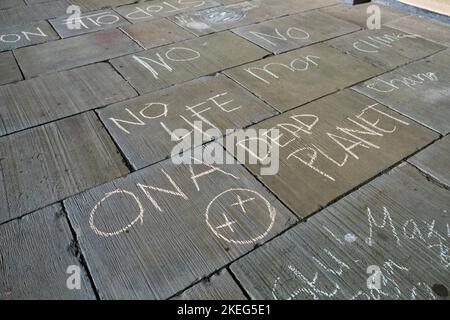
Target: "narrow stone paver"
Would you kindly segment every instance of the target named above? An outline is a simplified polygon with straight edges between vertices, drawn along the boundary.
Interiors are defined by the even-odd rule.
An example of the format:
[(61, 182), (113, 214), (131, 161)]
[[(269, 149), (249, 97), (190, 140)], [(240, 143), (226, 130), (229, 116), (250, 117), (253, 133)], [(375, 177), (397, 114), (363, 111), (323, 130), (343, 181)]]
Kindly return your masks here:
[[(368, 184), (267, 244), (232, 265), (231, 269), (252, 299), (359, 299), (367, 300), (390, 299), (448, 299), (448, 286), (450, 259), (448, 252), (449, 246), (448, 228), (450, 223), (449, 210), (450, 192), (433, 184), (409, 165), (402, 165)], [(368, 288), (368, 283), (373, 283), (372, 289)]]
[(0, 105), (0, 136), (82, 112), (134, 97), (136, 93), (108, 64), (100, 63), (35, 78), (0, 87), (0, 97), (3, 101)]
[(0, 85), (6, 84), (17, 81), (22, 80), (23, 78), (19, 68), (13, 55), (12, 52), (4, 52), (0, 54)]
[[(0, 300), (51, 300), (64, 299), (71, 300), (75, 299), (92, 300), (96, 298), (85, 270), (77, 258), (72, 235), (65, 215), (60, 204), (46, 208), (18, 220), (12, 221), (6, 224), (0, 225), (0, 253), (2, 265), (0, 276)], [(69, 269), (70, 265), (81, 271), (79, 290), (69, 290), (67, 286), (68, 270), (72, 273), (74, 269)]]
[[(173, 87), (110, 106), (99, 111), (100, 117), (128, 160), (135, 169), (141, 168), (167, 158), (171, 156), (172, 152), (178, 152), (183, 148), (190, 148), (211, 140), (218, 135), (225, 134), (227, 130), (239, 129), (275, 115), (276, 111), (244, 90), (231, 80), (223, 76), (199, 78), (185, 84)], [(200, 135), (199, 141), (187, 140), (182, 139), (189, 133)], [(201, 133), (205, 133), (205, 137), (201, 137)], [(210, 130), (219, 131), (216, 133)]]
[(112, 141), (93, 112), (90, 112), (10, 135), (0, 138), (0, 162), (2, 175), (0, 177), (0, 223), (23, 215), (61, 200), (86, 189), (114, 179), (127, 173), (127, 168), (120, 157)]
[(32, 23), (10, 27), (4, 28), (0, 28), (0, 51), (13, 50), (18, 48), (37, 44), (59, 39), (58, 35), (56, 33), (49, 24), (48, 22), (44, 21)]
[[(77, 233), (79, 242), (95, 283), (98, 283), (100, 298), (109, 299), (133, 298), (138, 299), (169, 298), (199, 279), (206, 277), (233, 260), (279, 233), (296, 221), (293, 215), (240, 165), (208, 165), (204, 164), (176, 165), (169, 160), (133, 173), (124, 179), (116, 180), (65, 201), (65, 207)], [(205, 154), (205, 164), (212, 159)]]

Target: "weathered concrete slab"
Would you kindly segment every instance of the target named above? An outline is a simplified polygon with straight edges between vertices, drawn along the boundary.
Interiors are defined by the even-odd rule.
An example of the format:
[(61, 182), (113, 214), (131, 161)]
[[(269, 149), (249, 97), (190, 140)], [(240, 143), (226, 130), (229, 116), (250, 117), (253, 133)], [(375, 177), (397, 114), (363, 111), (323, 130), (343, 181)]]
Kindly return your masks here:
[(312, 12), (302, 13), (272, 20), (231, 30), (237, 34), (273, 53), (277, 54), (327, 40), (342, 35), (360, 30), (360, 27), (317, 11), (310, 11)]
[[(206, 165), (198, 163), (190, 165), (176, 165), (168, 160), (133, 173), (126, 178), (116, 180), (65, 201), (69, 218), (78, 234), (78, 240), (94, 280), (98, 286), (100, 297), (108, 299), (162, 299), (171, 297), (197, 280), (206, 277), (259, 244), (275, 236), (294, 222), (296, 218), (281, 203), (262, 186), (240, 165)], [(205, 163), (211, 163), (211, 158), (205, 154)]]
[(190, 82), (110, 106), (98, 111), (102, 121), (122, 151), (134, 168), (141, 168), (169, 157), (176, 146), (179, 146), (182, 141), (186, 142), (174, 131), (181, 129), (192, 134), (206, 135), (198, 141), (190, 141), (188, 148), (210, 141), (215, 138), (207, 130), (218, 130), (224, 135), (226, 130), (239, 129), (260, 121), (276, 114), (276, 111), (224, 76), (198, 78)]
[(31, 23), (29, 24), (21, 25), (0, 29), (0, 51), (13, 50), (21, 47), (33, 45), (59, 39), (59, 37), (49, 24), (45, 21), (41, 21), (39, 22)]
[(381, 70), (324, 44), (318, 44), (245, 65), (228, 70), (223, 72), (280, 111), (286, 111), (353, 84), (364, 80), (382, 72)]
[(0, 9), (6, 9), (18, 6), (22, 6), (26, 4), (22, 1), (24, 0), (2, 0), (0, 3)]
[(0, 54), (0, 85), (3, 85), (12, 82), (18, 81), (23, 79), (22, 75), (14, 57), (12, 52), (4, 52)]
[[(450, 192), (428, 181), (411, 166), (405, 165), (380, 177), (299, 225), (233, 264), (230, 268), (253, 299), (448, 299), (450, 271), (449, 249), (450, 205)], [(367, 286), (373, 283), (372, 290)]]
[(237, 3), (225, 6), (221, 6), (189, 13), (180, 14), (170, 18), (173, 21), (185, 28), (198, 35), (203, 35), (251, 24), (279, 17), (285, 15), (311, 10), (328, 5), (335, 4), (334, 0), (304, 0), (299, 2), (298, 0), (255, 0)]
[[(165, 88), (169, 86), (191, 80), (201, 76), (213, 74), (219, 71), (259, 59), (268, 54), (266, 51), (230, 32), (223, 32), (170, 45), (111, 60), (111, 63), (141, 94)], [(229, 50), (229, 48), (239, 48), (239, 50)]]
[(67, 7), (70, 5), (68, 1), (64, 0), (59, 0), (46, 3), (41, 3), (33, 5), (24, 6), (20, 6), (14, 7), (0, 11), (0, 29), (7, 28), (18, 25), (28, 24), (34, 22), (45, 20), (57, 17), (66, 14)]
[(86, 9), (87, 11), (91, 11), (108, 8), (129, 4), (139, 1), (137, 0), (70, 0), (71, 3), (79, 6)]
[(148, 49), (177, 42), (193, 38), (196, 36), (191, 33), (178, 26), (172, 22), (165, 19), (161, 19), (129, 25), (121, 28), (123, 31), (144, 48)]
[(365, 30), (328, 41), (327, 43), (336, 48), (344, 52), (349, 53), (362, 60), (380, 67), (387, 71), (410, 62), (426, 57), (445, 49), (445, 47), (426, 40), (419, 35), (406, 33), (390, 28), (384, 27), (378, 30)]
[(33, 77), (40, 74), (69, 69), (84, 65), (102, 61), (116, 57), (139, 51), (141, 48), (121, 31), (117, 29), (113, 29), (79, 36), (68, 39), (64, 39), (51, 42), (30, 47), (22, 48), (15, 51), (15, 55), (20, 66), (26, 78)]
[(185, 12), (193, 11), (212, 7), (220, 5), (219, 3), (213, 0), (194, 0), (190, 1), (178, 0), (153, 0), (155, 1), (129, 5), (116, 8), (114, 9), (131, 22), (133, 23), (161, 18)]
[(405, 32), (422, 35), (425, 38), (449, 47), (450, 47), (450, 27), (448, 24), (442, 23), (438, 21), (429, 19), (428, 18), (414, 15), (406, 17), (392, 21), (386, 24), (388, 26)]
[(185, 291), (180, 295), (174, 298), (176, 300), (247, 300), (244, 294), (227, 270), (223, 270), (218, 274), (214, 274), (212, 277), (197, 284)]
[(449, 106), (450, 96), (450, 73), (447, 67), (450, 60), (449, 52), (448, 50), (421, 61), (416, 62), (390, 72), (358, 85), (353, 88), (357, 91), (364, 94), (433, 129), (443, 134), (450, 133), (450, 110)]
[[(345, 20), (358, 25), (364, 28), (368, 28), (368, 19), (370, 27), (374, 22), (374, 15), (375, 11), (371, 10), (368, 14), (368, 8), (375, 4), (371, 3), (366, 4), (362, 4), (354, 6), (349, 5), (345, 4), (341, 4), (320, 9), (320, 11), (324, 12), (333, 16), (337, 18)], [(385, 24), (397, 19), (410, 15), (406, 12), (402, 11), (398, 11), (386, 6), (376, 3), (376, 5), (380, 8), (380, 12), (381, 24)]]
[(100, 63), (66, 71), (43, 76), (0, 87), (0, 97), (2, 102), (0, 106), (0, 136), (65, 117), (85, 111), (128, 99), (137, 95), (136, 93), (108, 64)]
[(450, 134), (414, 156), (408, 160), (408, 161), (422, 170), (446, 186), (450, 187)]
[(0, 177), (0, 222), (7, 221), (61, 200), (89, 188), (111, 180), (127, 173), (128, 171), (112, 141), (93, 112), (79, 115), (0, 138), (0, 154), (2, 173)]
[[(253, 129), (280, 129), (280, 134), (272, 133), (272, 148), (279, 145), (279, 156), (272, 150), (272, 157), (279, 157), (279, 172), (275, 175), (260, 176), (262, 164), (245, 164), (253, 172), (259, 176), (261, 181), (267, 186), (287, 205), (301, 217), (306, 217), (332, 201), (388, 168), (438, 138), (438, 134), (391, 110), (362, 95), (356, 94), (349, 89), (318, 100), (299, 108), (295, 109), (252, 126)], [(245, 151), (242, 141), (237, 150)]]
[[(65, 216), (59, 204), (44, 209), (27, 216), (19, 220), (15, 220), (0, 226), (0, 241), (2, 245), (0, 249), (0, 255), (2, 259), (2, 271), (0, 275), (0, 300), (49, 300), (96, 299), (85, 271), (74, 254), (73, 241), (72, 235)], [(68, 290), (67, 285), (67, 278), (71, 275), (66, 272), (69, 266), (81, 267), (80, 290)]]
[[(124, 26), (130, 24), (129, 22), (113, 10), (99, 10), (83, 13), (82, 13), (78, 19), (74, 19), (69, 15), (62, 16), (55, 19), (49, 20), (50, 23), (55, 29), (62, 39), (83, 34)], [(74, 23), (80, 23), (80, 29), (70, 29)]]

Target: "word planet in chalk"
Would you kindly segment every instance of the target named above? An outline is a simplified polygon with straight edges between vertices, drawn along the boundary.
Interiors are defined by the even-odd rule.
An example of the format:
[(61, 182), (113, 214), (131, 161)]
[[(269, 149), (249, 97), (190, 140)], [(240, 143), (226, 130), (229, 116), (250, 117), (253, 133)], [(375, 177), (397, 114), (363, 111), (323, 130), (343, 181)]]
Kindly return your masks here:
[(209, 204), (206, 210), (206, 223), (216, 236), (230, 243), (243, 245), (254, 243), (266, 237), (269, 233), (274, 225), (276, 214), (276, 210), (272, 207), (267, 199), (257, 192), (249, 189), (229, 189), (216, 196)]

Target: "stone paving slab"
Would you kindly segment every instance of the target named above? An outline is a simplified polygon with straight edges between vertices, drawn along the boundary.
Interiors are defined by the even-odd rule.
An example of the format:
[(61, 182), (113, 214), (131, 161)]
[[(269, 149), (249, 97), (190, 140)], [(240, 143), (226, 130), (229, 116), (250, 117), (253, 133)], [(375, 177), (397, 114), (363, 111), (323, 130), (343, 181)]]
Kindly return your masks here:
[(424, 39), (419, 35), (406, 33), (390, 28), (384, 27), (379, 30), (365, 30), (328, 41), (327, 43), (336, 48), (344, 52), (349, 53), (362, 60), (382, 68), (387, 71), (391, 70), (397, 67), (416, 60), (421, 59), (445, 49), (444, 47)]
[(2, 171), (0, 178), (0, 223), (23, 215), (58, 201), (92, 187), (114, 179), (129, 172), (112, 141), (94, 113), (90, 112), (10, 135), (0, 138), (0, 163)]
[(247, 300), (247, 299), (238, 285), (226, 269), (219, 273), (212, 276), (212, 277), (197, 284), (185, 291), (180, 295), (174, 298), (176, 300)]
[(228, 70), (223, 72), (278, 110), (283, 112), (301, 105), (381, 73), (380, 69), (341, 52), (325, 44), (319, 44), (282, 54)]
[[(99, 11), (94, 11), (82, 13), (78, 19), (72, 19), (70, 15), (61, 16), (55, 19), (49, 20), (50, 23), (55, 29), (62, 39), (83, 34), (124, 26), (130, 24), (129, 22), (113, 10), (97, 10)], [(77, 22), (81, 25), (79, 29), (70, 29), (69, 26), (72, 27), (72, 24)]]
[[(372, 2), (367, 4), (362, 4), (353, 6), (346, 4), (339, 4), (335, 6), (326, 7), (319, 10), (337, 18), (345, 20), (360, 26), (364, 28), (368, 28), (367, 20), (374, 12), (367, 13), (368, 7), (374, 4)], [(380, 8), (381, 20), (381, 24), (386, 24), (397, 19), (410, 15), (407, 12), (399, 11), (383, 5), (377, 3), (376, 5)], [(371, 23), (374, 20), (370, 20)]]
[[(170, 45), (111, 60), (111, 63), (137, 91), (141, 94), (161, 89), (202, 76), (213, 74), (219, 71), (259, 59), (268, 54), (266, 51), (230, 32), (223, 32)], [(239, 48), (239, 50), (232, 50), (228, 48)]]
[(386, 24), (387, 26), (406, 32), (416, 34), (421, 34), (425, 38), (449, 47), (450, 47), (450, 26), (447, 24), (441, 23), (438, 21), (415, 15), (410, 16), (406, 17), (392, 21)]
[(170, 19), (185, 28), (198, 35), (202, 35), (247, 25), (279, 17), (285, 15), (306, 11), (323, 7), (328, 5), (335, 4), (335, 0), (286, 0), (282, 1), (274, 0), (252, 0), (229, 5), (200, 10), (190, 13), (186, 13), (171, 17)]
[[(448, 255), (450, 218), (449, 214), (450, 192), (430, 182), (409, 165), (403, 165), (382, 176), (297, 226), (232, 265), (231, 269), (251, 297), (257, 299), (448, 299), (448, 285), (450, 260)], [(367, 283), (372, 280), (381, 287), (368, 288)]]
[[(88, 34), (29, 47), (19, 49), (15, 51), (15, 55), (22, 70), (26, 78), (34, 77), (40, 74), (69, 69), (84, 65), (102, 61), (142, 50), (139, 45), (134, 42), (121, 31), (116, 29), (109, 30)], [(58, 55), (53, 54), (58, 51)]]
[(177, 0), (154, 0), (154, 1), (128, 5), (115, 8), (115, 10), (131, 22), (133, 23), (167, 17), (173, 15), (185, 12), (193, 11), (213, 7), (221, 4), (214, 0), (193, 0), (189, 1)]
[[(100, 297), (104, 299), (163, 299), (171, 297), (196, 281), (208, 276), (253, 248), (276, 235), (296, 221), (295, 217), (271, 194), (263, 187), (241, 165), (208, 165), (204, 164), (176, 165), (167, 160), (69, 199), (64, 202), (71, 222), (77, 232), (79, 243), (94, 281), (98, 287)], [(206, 152), (204, 162), (211, 163), (212, 158)], [(223, 150), (219, 144), (208, 145)]]
[(159, 19), (140, 23), (132, 24), (121, 28), (124, 32), (141, 46), (146, 49), (148, 49), (173, 43), (189, 39), (195, 38), (195, 35), (184, 29), (178, 26), (174, 23), (166, 19)]
[(14, 57), (12, 52), (4, 52), (0, 54), (0, 85), (6, 84), (12, 82), (18, 81), (23, 79), (22, 75)]
[(108, 8), (125, 5), (138, 1), (139, 0), (70, 0), (71, 4), (77, 5), (83, 8), (87, 11), (91, 11)]
[(413, 63), (365, 82), (354, 87), (353, 89), (368, 96), (429, 127), (443, 134), (450, 133), (450, 73), (447, 67), (450, 60), (449, 50), (437, 54), (422, 61)]
[(59, 37), (47, 21), (41, 21), (39, 22), (31, 23), (29, 24), (21, 25), (0, 29), (0, 51), (13, 50), (18, 48), (42, 43), (54, 40), (59, 39)]
[(0, 136), (65, 117), (85, 111), (128, 99), (136, 96), (136, 92), (106, 63), (101, 63), (47, 75), (3, 86), (0, 86), (0, 97), (2, 101), (0, 105)]
[(308, 12), (289, 16), (272, 20), (234, 29), (232, 31), (237, 34), (273, 53), (277, 54), (296, 49), (339, 36), (360, 30), (360, 27), (316, 11)]
[[(182, 142), (187, 142), (181, 138), (188, 133), (200, 135), (200, 139), (196, 142), (189, 139), (187, 148), (194, 147), (215, 138), (208, 134), (207, 130), (220, 130), (217, 134), (225, 134), (225, 130), (240, 129), (275, 115), (276, 111), (224, 76), (220, 75), (215, 77), (206, 77), (143, 96), (107, 107), (98, 111), (101, 119), (125, 156), (136, 170), (169, 157), (174, 149)], [(181, 128), (185, 133), (174, 133)], [(201, 137), (202, 132), (206, 137)]]
[[(289, 207), (301, 217), (307, 217), (337, 198), (427, 145), (439, 137), (436, 133), (362, 95), (356, 94), (349, 89), (315, 101), (309, 104), (274, 117), (252, 126), (253, 129), (280, 129), (279, 134), (272, 133), (272, 148), (279, 145), (279, 172), (274, 175), (260, 175), (263, 164), (245, 164), (251, 171)], [(237, 151), (246, 152), (242, 142), (237, 147)], [(278, 158), (276, 148), (271, 155)]]
[(89, 300), (96, 299), (90, 283), (85, 271), (81, 268), (81, 290), (69, 290), (66, 285), (69, 276), (66, 272), (70, 265), (80, 267), (80, 263), (73, 253), (73, 238), (65, 214), (59, 204), (41, 210), (25, 217), (0, 226), (0, 255), (2, 259), (2, 271), (0, 275), (0, 300), (44, 300), (63, 299), (67, 300), (78, 299)]
[(408, 160), (411, 163), (446, 186), (450, 188), (450, 135), (447, 136), (436, 142), (432, 145)]
[(26, 4), (22, 1), (24, 0), (2, 0), (0, 3), (0, 9), (6, 9), (18, 6), (22, 6)]
[(70, 5), (68, 1), (64, 0), (59, 0), (51, 2), (25, 6), (19, 6), (3, 10), (0, 10), (0, 29), (7, 28), (18, 25), (22, 25), (58, 17), (66, 14), (67, 7)]

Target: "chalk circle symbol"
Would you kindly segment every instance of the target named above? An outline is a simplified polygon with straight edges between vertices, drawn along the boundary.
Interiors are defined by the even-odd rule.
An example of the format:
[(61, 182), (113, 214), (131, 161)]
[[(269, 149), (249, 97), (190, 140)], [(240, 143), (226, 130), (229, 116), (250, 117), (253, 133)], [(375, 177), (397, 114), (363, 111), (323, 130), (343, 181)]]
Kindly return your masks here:
[[(232, 189), (229, 189), (221, 193), (214, 198), (208, 205), (205, 213), (206, 223), (213, 233), (218, 237), (229, 243), (244, 245), (252, 244), (264, 238), (269, 234), (272, 229), (274, 225), (277, 212), (275, 208), (271, 206), (268, 200), (263, 196), (259, 193), (253, 190), (241, 188), (236, 188)], [(258, 198), (263, 202), (267, 209), (268, 215), (270, 219), (270, 223), (264, 232), (250, 239), (246, 240), (238, 240), (232, 239), (218, 232), (215, 227), (211, 224), (210, 219), (210, 211), (213, 204), (217, 202), (219, 198), (223, 197), (230, 192), (234, 194), (239, 193), (250, 193)]]

